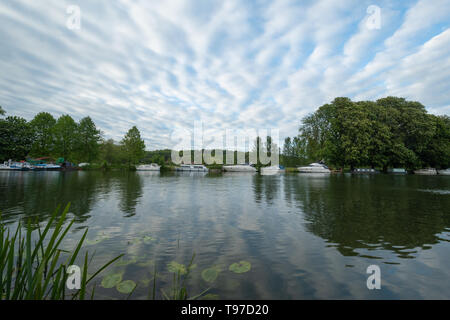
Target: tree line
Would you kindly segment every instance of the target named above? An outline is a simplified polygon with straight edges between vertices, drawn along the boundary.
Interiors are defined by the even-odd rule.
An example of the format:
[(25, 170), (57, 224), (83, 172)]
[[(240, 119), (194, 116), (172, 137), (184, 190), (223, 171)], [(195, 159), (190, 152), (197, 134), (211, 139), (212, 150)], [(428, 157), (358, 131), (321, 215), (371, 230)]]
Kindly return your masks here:
[[(30, 157), (36, 158), (41, 157), (62, 158), (66, 161), (81, 163), (103, 162), (107, 165), (134, 165), (145, 156), (145, 144), (138, 129), (134, 126), (130, 129), (120, 142), (116, 143), (112, 139), (106, 140), (92, 119), (88, 116), (77, 122), (69, 115), (63, 115), (56, 119), (48, 112), (40, 112), (31, 121), (15, 116), (9, 116), (0, 119), (0, 161), (5, 161), (10, 159), (18, 161)], [(0, 107), (0, 116), (4, 116), (6, 112)]]
[(373, 101), (359, 101), (355, 102), (345, 97), (340, 97), (335, 99), (330, 103), (321, 106), (318, 110), (302, 119), (298, 135), (292, 138), (288, 137), (284, 142), (283, 155), (286, 165), (295, 165), (322, 160), (328, 164), (339, 168), (365, 166), (385, 170), (389, 167), (403, 167), (409, 169), (414, 169), (425, 167), (450, 168), (450, 117), (445, 115), (439, 116), (429, 114), (421, 103), (397, 97), (388, 97)]

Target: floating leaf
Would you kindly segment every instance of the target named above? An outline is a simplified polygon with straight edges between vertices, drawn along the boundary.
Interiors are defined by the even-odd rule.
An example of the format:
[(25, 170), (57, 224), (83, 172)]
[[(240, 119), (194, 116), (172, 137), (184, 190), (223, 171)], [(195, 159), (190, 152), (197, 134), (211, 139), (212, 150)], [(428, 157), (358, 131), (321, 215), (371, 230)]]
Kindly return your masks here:
[(125, 294), (129, 294), (130, 293), (135, 289), (136, 285), (137, 284), (133, 281), (131, 280), (127, 280), (117, 284), (116, 289), (120, 292)]
[(122, 273), (115, 273), (117, 274), (112, 274), (108, 275), (103, 278), (101, 283), (102, 287), (107, 288), (112, 288), (118, 284), (122, 281)]
[(150, 236), (147, 236), (147, 235), (143, 237), (143, 242), (146, 244), (148, 244), (154, 241), (156, 241), (156, 239)]
[(115, 266), (119, 266), (118, 267), (122, 266), (126, 266), (130, 264), (133, 264), (137, 262), (137, 258), (135, 257), (132, 258), (127, 260), (127, 259), (122, 258), (115, 263)]
[(217, 266), (212, 266), (214, 267), (208, 268), (202, 271), (201, 275), (204, 281), (205, 280), (207, 282), (214, 282), (218, 276), (221, 271), (221, 268)]
[(174, 261), (171, 261), (167, 266), (169, 272), (178, 274), (183, 275), (187, 273), (186, 267), (182, 264), (180, 264)]
[(90, 239), (85, 239), (83, 243), (86, 245), (94, 245), (99, 243), (110, 238), (110, 237), (103, 233), (101, 233), (94, 239), (88, 240)]
[(241, 273), (245, 273), (251, 270), (251, 263), (246, 261), (241, 261), (238, 263), (234, 263), (230, 265), (229, 270), (229, 271), (240, 274)]

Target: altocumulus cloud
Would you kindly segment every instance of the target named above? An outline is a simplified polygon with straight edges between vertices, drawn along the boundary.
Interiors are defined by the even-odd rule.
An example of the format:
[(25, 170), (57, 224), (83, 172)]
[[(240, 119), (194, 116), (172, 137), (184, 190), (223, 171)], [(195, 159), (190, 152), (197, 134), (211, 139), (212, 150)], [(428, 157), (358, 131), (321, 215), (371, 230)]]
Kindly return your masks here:
[[(280, 128), (280, 137), (296, 135), (301, 117), (337, 96), (348, 96), (353, 99), (376, 99), (390, 94), (420, 101), (433, 113), (450, 114), (450, 0), (388, 1), (337, 1), (331, 0), (309, 1), (248, 1), (232, 0), (150, 1), (146, 0), (88, 1), (15, 0), (0, 2), (0, 104), (10, 113), (30, 119), (39, 111), (48, 111), (57, 116), (68, 113), (77, 120), (84, 116), (90, 115), (107, 136), (119, 140), (131, 126), (137, 125), (145, 138), (148, 149), (171, 147), (170, 134), (176, 128), (190, 128), (195, 121), (202, 121), (210, 130), (221, 131), (227, 128)], [(69, 30), (66, 26), (68, 5), (78, 5), (81, 10), (81, 30)], [(377, 5), (381, 10), (381, 28), (368, 28), (369, 5)]]

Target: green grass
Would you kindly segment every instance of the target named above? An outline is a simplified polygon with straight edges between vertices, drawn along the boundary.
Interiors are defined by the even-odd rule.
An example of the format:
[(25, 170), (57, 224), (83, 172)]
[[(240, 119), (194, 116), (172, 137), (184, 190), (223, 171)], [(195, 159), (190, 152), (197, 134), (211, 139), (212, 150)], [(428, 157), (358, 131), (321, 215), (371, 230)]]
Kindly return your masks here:
[[(28, 220), (25, 234), (22, 234), (22, 226), (20, 222), (13, 234), (3, 223), (0, 215), (0, 300), (63, 300), (67, 298), (82, 300), (86, 298), (87, 285), (102, 271), (122, 256), (121, 255), (109, 261), (89, 277), (87, 275), (89, 257), (87, 251), (84, 257), (84, 264), (82, 269), (81, 288), (72, 293), (66, 292), (66, 284), (68, 277), (67, 268), (75, 263), (87, 234), (86, 230), (73, 251), (65, 251), (59, 248), (63, 240), (73, 225), (74, 219), (65, 227), (63, 226), (70, 206), (69, 203), (59, 216), (60, 206), (55, 210), (44, 229), (39, 228), (33, 229), (31, 225), (31, 220)], [(62, 253), (69, 255), (64, 263), (60, 263)], [(32, 240), (33, 232), (37, 237), (36, 241)], [(91, 295), (93, 299), (95, 287)]]

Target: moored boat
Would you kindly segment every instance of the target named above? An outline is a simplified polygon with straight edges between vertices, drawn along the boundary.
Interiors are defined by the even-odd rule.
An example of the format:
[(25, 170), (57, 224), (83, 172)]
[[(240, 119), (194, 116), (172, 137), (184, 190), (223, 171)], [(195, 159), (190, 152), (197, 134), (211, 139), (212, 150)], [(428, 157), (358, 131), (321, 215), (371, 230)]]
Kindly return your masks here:
[(190, 171), (207, 172), (208, 170), (208, 168), (203, 165), (195, 164), (182, 164), (174, 170), (179, 171)]
[(326, 165), (319, 163), (312, 163), (307, 166), (299, 167), (297, 168), (298, 172), (303, 173), (331, 173), (331, 171)]
[(414, 174), (419, 175), (437, 175), (437, 170), (434, 168), (426, 168), (422, 169), (419, 169), (414, 171)]
[(52, 170), (50, 171), (57, 170), (61, 170), (62, 167), (59, 165), (53, 164), (49, 164), (46, 163), (42, 164), (37, 164), (32, 166), (33, 170), (40, 171), (45, 171)]
[(140, 165), (136, 167), (136, 170), (139, 171), (160, 171), (160, 166), (158, 164), (152, 163), (150, 164)]
[(375, 169), (369, 168), (355, 168), (352, 172), (352, 173), (359, 174), (375, 174), (379, 173), (379, 171)]
[(264, 175), (273, 175), (281, 172), (285, 169), (278, 165), (275, 166), (262, 167), (261, 170), (261, 174)]
[(406, 169), (402, 168), (390, 168), (389, 170), (388, 168), (388, 173), (393, 174), (407, 174), (407, 173)]
[(441, 175), (450, 175), (450, 168), (446, 168), (448, 169), (444, 169), (438, 170), (438, 174)]
[(257, 171), (255, 167), (253, 165), (249, 164), (240, 164), (236, 165), (225, 165), (223, 166), (223, 170), (227, 172), (255, 172)]

